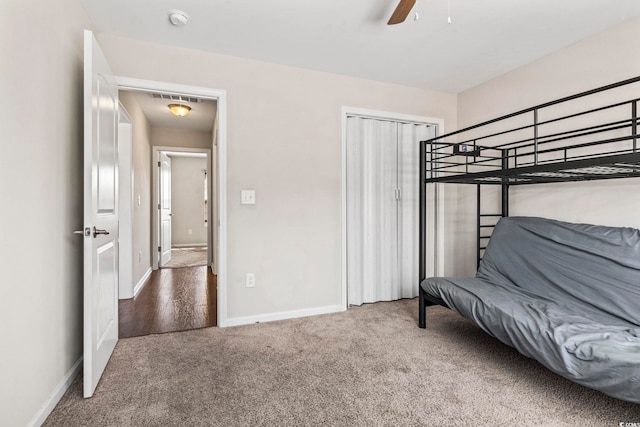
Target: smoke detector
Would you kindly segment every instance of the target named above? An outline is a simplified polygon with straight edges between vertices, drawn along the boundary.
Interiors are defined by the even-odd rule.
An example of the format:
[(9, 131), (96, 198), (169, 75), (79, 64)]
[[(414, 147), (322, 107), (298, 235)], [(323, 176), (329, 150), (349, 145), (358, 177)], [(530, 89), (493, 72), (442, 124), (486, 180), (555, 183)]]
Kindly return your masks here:
[(182, 26), (186, 25), (189, 19), (189, 15), (185, 12), (180, 10), (174, 9), (176, 10), (170, 10), (168, 13), (169, 21), (175, 26), (181, 27)]

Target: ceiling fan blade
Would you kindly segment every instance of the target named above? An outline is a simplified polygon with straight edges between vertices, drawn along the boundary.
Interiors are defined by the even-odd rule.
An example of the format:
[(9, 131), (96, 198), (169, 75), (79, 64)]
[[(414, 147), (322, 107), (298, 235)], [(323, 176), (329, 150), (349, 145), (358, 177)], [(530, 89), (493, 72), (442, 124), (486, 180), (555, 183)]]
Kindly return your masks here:
[(389, 20), (387, 24), (392, 25), (404, 22), (417, 0), (401, 0)]

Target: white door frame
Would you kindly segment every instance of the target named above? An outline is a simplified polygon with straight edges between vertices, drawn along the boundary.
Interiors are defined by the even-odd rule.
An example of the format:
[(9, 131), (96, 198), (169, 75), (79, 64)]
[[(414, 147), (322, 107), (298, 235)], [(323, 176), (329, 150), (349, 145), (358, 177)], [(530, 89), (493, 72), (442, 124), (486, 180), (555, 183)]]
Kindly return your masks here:
[[(152, 269), (157, 270), (158, 268), (171, 260), (172, 238), (172, 227), (173, 223), (172, 218), (172, 194), (171, 169), (172, 161), (167, 152), (154, 150), (157, 153), (152, 158), (152, 195), (153, 193), (151, 206), (153, 219), (152, 226), (155, 232), (151, 235), (157, 237), (152, 246), (151, 254), (156, 253), (157, 257), (152, 259)], [(166, 198), (168, 198), (169, 209), (168, 216), (166, 212), (167, 208), (163, 203), (167, 202)], [(169, 221), (169, 229), (165, 231), (165, 223)], [(158, 252), (153, 252), (157, 244)], [(170, 181), (166, 183), (167, 173)], [(168, 241), (168, 247), (164, 245)], [(157, 168), (154, 163), (157, 161)], [(157, 213), (154, 217), (153, 213)]]
[(217, 164), (215, 168), (216, 175), (218, 202), (218, 246), (216, 268), (217, 266), (217, 327), (227, 327), (227, 280), (228, 275), (227, 271), (227, 95), (225, 90), (215, 89), (179, 84), (116, 76), (115, 80), (119, 90), (126, 90), (189, 95), (204, 99), (217, 100), (217, 108), (218, 131), (217, 140)]
[[(160, 202), (159, 192), (160, 188), (160, 179), (157, 164), (160, 152), (204, 153), (206, 154), (207, 190), (210, 199), (211, 194), (213, 178), (210, 170), (211, 160), (211, 149), (164, 146), (152, 146), (152, 199), (151, 203), (152, 213), (152, 251), (155, 255), (152, 259), (152, 269), (156, 271), (159, 267), (159, 253), (156, 248), (160, 245), (160, 231), (161, 225), (157, 207)], [(207, 245), (209, 249), (214, 241), (212, 234), (213, 227), (207, 229)], [(213, 224), (213, 209), (208, 209), (208, 224)], [(213, 271), (212, 260), (208, 259), (209, 266)], [(208, 206), (213, 206), (211, 199)]]
[(133, 122), (125, 107), (119, 102), (119, 119), (118, 128), (119, 150), (119, 194), (118, 198), (120, 218), (119, 239), (119, 299), (128, 299), (134, 297), (133, 268), (134, 262), (132, 229), (133, 225), (134, 198), (132, 170), (133, 166)]
[[(436, 135), (444, 133), (444, 119), (404, 114), (384, 111), (365, 109), (355, 107), (343, 106), (341, 115), (342, 119), (341, 140), (341, 244), (342, 255), (341, 260), (341, 305), (343, 310), (347, 310), (347, 287), (348, 283), (347, 270), (347, 140), (347, 117), (352, 116), (401, 122), (420, 123), (436, 126)], [(444, 211), (444, 192), (436, 188), (436, 201), (433, 212), (436, 219), (436, 228), (437, 242), (434, 249), (434, 263), (437, 275), (444, 271), (443, 245)]]

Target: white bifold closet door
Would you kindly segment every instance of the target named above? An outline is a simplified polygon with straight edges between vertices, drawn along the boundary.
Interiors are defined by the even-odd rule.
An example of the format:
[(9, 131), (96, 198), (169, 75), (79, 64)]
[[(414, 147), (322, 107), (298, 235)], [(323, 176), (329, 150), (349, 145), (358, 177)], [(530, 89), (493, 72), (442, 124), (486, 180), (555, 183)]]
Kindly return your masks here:
[(348, 117), (347, 122), (347, 272), (348, 304), (355, 305), (379, 301), (387, 301), (418, 296), (418, 222), (419, 218), (418, 203), (418, 163), (419, 141), (429, 139), (434, 132), (433, 127), (423, 124), (406, 123), (358, 117)]

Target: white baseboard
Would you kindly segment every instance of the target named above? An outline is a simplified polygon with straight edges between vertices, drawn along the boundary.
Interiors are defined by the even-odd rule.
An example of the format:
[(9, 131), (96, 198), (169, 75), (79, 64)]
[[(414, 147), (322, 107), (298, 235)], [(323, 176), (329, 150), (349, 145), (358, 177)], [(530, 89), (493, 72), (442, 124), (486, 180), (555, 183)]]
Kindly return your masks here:
[(38, 427), (42, 425), (46, 419), (51, 413), (69, 387), (80, 372), (82, 365), (83, 357), (81, 356), (74, 364), (69, 371), (68, 371), (49, 397), (44, 403), (31, 421), (26, 425), (29, 427)]
[(142, 277), (135, 286), (134, 289), (134, 298), (139, 293), (146, 283), (152, 272), (152, 268), (150, 266), (148, 269)]
[(327, 306), (282, 312), (271, 313), (252, 316), (237, 317), (233, 318), (228, 318), (223, 326), (235, 326), (281, 320), (304, 317), (316, 315), (333, 313), (345, 311), (344, 307), (340, 305), (335, 305), (331, 306)]
[(189, 243), (187, 244), (172, 244), (171, 247), (174, 248), (179, 248), (198, 247), (206, 247), (208, 246), (207, 243)]

